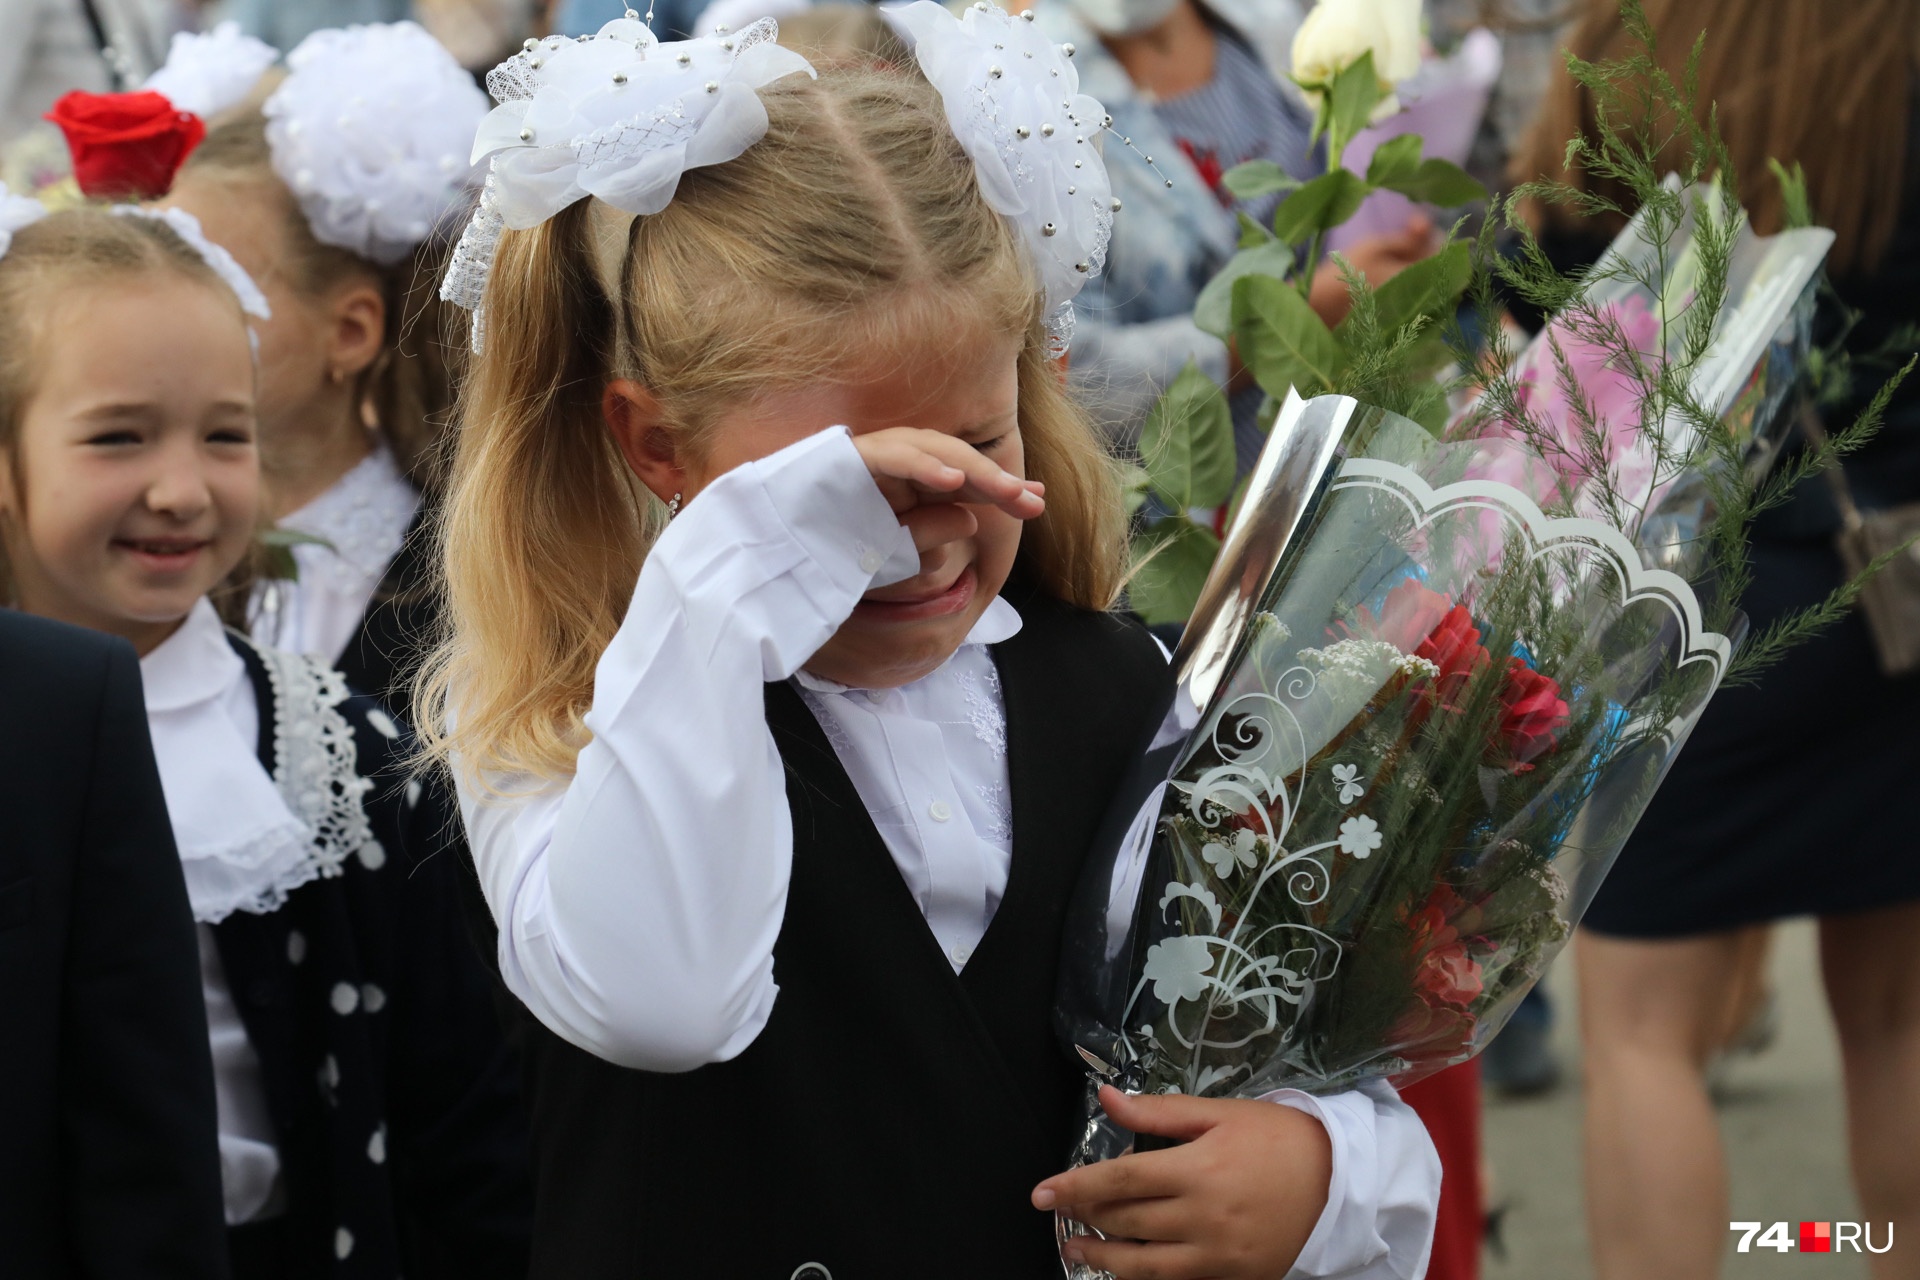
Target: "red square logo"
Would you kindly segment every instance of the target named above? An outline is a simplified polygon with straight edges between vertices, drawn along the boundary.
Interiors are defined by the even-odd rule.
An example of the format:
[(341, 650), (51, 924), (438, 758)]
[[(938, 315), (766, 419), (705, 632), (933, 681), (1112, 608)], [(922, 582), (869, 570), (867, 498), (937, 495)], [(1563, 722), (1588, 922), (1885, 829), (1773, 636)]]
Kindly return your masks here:
[(1831, 1222), (1802, 1222), (1800, 1225), (1799, 1248), (1802, 1253), (1823, 1252), (1830, 1252), (1832, 1243)]

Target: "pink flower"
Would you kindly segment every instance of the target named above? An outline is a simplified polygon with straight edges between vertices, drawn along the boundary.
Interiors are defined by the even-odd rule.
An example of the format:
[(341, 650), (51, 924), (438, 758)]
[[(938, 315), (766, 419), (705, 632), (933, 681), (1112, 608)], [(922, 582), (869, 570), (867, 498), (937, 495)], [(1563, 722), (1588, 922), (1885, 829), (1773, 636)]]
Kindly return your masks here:
[[(1640, 442), (1643, 387), (1621, 350), (1623, 344), (1647, 358), (1655, 357), (1661, 349), (1660, 319), (1638, 294), (1598, 307), (1595, 314), (1557, 316), (1523, 357), (1516, 378), (1521, 406), (1549, 435), (1541, 447), (1569, 494), (1597, 477), (1601, 467), (1612, 473), (1614, 489), (1628, 502), (1645, 502), (1654, 467), (1653, 448)], [(1595, 457), (1577, 406), (1583, 402), (1590, 408), (1599, 436), (1600, 454)], [(1501, 434), (1517, 436), (1520, 431), (1510, 423)], [(1562, 373), (1562, 361), (1574, 385), (1568, 387)]]
[(1366, 605), (1356, 611), (1354, 626), (1341, 628), (1350, 636), (1387, 641), (1403, 652), (1410, 652), (1436, 628), (1454, 606), (1451, 596), (1430, 589), (1415, 578), (1405, 578), (1387, 593), (1377, 618)]
[(1447, 885), (1438, 886), (1425, 904), (1408, 915), (1405, 921), (1417, 966), (1414, 975), (1414, 988), (1428, 1004), (1466, 1009), (1482, 992), (1481, 972), (1457, 926), (1459, 921), (1469, 910), (1469, 904)]

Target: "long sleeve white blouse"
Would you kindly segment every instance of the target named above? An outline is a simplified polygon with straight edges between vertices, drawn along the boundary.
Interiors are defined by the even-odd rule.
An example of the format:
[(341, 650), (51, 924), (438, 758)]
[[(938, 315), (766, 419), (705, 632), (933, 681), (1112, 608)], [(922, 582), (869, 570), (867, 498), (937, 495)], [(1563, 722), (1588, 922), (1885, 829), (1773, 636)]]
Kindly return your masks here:
[[(765, 717), (763, 684), (795, 677), (869, 590), (914, 575), (919, 557), (842, 428), (834, 428), (720, 476), (664, 532), (642, 570), (626, 619), (600, 661), (587, 723), (594, 736), (564, 784), (498, 776), (459, 790), (483, 890), (499, 928), (499, 964), (508, 987), (558, 1036), (609, 1061), (642, 1070), (682, 1072), (739, 1055), (764, 1028), (776, 1000), (772, 953), (782, 925), (794, 842), (781, 761)], [(799, 682), (953, 966), (963, 967), (1005, 889), (1011, 838), (1003, 823), (1006, 776), (1003, 707), (986, 645), (1018, 631), (1017, 613), (996, 601), (952, 660), (912, 686), (868, 693), (805, 677)], [(1292, 1276), (1410, 1280), (1424, 1272), (1439, 1189), (1439, 1167), (1423, 1125), (1384, 1083), (1330, 1097), (1274, 1096), (1321, 1119), (1332, 1139), (1333, 1173), (1327, 1205)]]

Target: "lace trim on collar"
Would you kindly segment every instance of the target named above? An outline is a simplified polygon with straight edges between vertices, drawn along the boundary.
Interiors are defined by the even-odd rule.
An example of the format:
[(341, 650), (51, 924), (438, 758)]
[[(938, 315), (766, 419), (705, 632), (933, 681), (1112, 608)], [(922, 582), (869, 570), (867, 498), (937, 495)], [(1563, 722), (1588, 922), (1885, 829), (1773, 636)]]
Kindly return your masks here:
[(313, 880), (339, 876), (348, 857), (356, 855), (370, 871), (384, 864), (385, 853), (365, 813), (364, 798), (373, 786), (372, 780), (360, 775), (352, 726), (339, 708), (349, 695), (342, 675), (308, 658), (256, 645), (271, 687), (275, 762), (272, 778), (289, 809), (312, 833), (301, 861), (281, 868), (270, 880), (255, 887), (252, 899), (238, 908), (261, 915), (278, 909), (292, 891)]

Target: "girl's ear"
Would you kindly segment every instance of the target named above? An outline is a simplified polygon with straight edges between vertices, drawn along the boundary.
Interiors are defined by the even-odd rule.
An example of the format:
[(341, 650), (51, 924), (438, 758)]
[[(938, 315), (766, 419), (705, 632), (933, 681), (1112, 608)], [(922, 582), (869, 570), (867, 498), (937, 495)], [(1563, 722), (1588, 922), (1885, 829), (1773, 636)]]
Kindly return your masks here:
[(663, 503), (687, 493), (690, 487), (686, 466), (667, 427), (658, 399), (643, 385), (631, 379), (619, 379), (609, 383), (603, 394), (602, 409), (607, 426), (633, 474)]
[(334, 382), (343, 382), (356, 377), (374, 363), (384, 347), (386, 328), (386, 303), (380, 288), (372, 280), (359, 280), (339, 291), (333, 298), (327, 370)]

